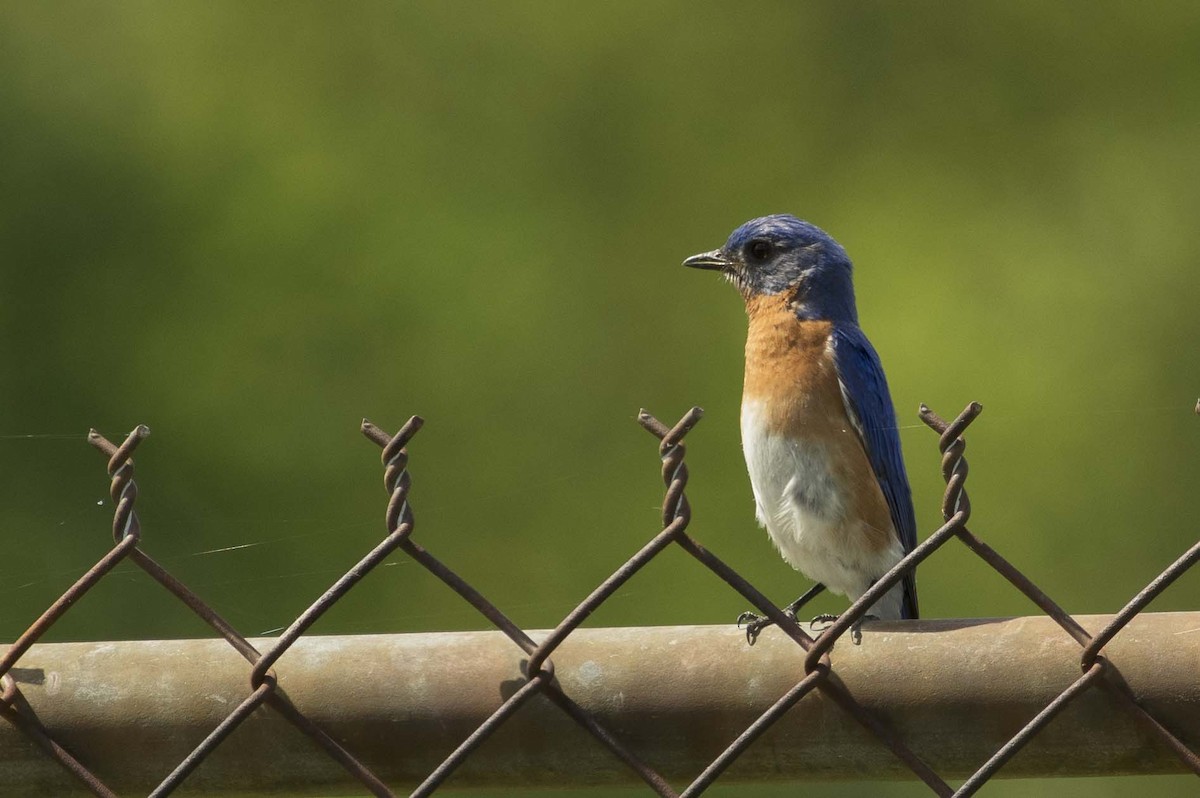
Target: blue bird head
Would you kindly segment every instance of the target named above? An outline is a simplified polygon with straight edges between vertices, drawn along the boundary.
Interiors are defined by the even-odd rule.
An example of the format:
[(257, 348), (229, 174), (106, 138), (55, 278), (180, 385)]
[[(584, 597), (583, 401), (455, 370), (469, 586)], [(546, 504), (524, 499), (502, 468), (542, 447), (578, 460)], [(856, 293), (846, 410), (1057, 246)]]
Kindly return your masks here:
[(750, 220), (736, 229), (721, 248), (687, 258), (682, 264), (689, 267), (719, 271), (737, 287), (747, 302), (759, 296), (784, 294), (801, 319), (857, 322), (852, 280), (852, 264), (844, 249), (829, 235), (814, 225), (790, 215), (780, 214)]

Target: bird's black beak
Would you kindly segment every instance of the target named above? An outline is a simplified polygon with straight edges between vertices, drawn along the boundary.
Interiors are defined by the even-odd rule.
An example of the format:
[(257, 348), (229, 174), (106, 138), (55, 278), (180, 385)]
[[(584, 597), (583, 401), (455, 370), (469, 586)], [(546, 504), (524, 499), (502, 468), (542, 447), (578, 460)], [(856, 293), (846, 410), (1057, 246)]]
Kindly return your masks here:
[(727, 257), (719, 249), (692, 256), (684, 260), (682, 265), (687, 267), (727, 272), (732, 268), (733, 264), (731, 260)]

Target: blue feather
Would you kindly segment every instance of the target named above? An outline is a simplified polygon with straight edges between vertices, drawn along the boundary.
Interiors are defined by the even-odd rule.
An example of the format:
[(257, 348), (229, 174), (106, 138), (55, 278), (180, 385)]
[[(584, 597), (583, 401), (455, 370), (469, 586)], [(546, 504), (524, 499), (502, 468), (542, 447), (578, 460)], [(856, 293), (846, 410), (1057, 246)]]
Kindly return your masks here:
[[(893, 523), (906, 554), (916, 546), (916, 523), (909, 484), (903, 460), (894, 409), (883, 370), (878, 355), (864, 333), (856, 324), (843, 322), (834, 325), (832, 334), (833, 356), (847, 411), (861, 438), (873, 470), (888, 505)], [(903, 579), (904, 618), (918, 618), (918, 609), (914, 574), (911, 570)]]

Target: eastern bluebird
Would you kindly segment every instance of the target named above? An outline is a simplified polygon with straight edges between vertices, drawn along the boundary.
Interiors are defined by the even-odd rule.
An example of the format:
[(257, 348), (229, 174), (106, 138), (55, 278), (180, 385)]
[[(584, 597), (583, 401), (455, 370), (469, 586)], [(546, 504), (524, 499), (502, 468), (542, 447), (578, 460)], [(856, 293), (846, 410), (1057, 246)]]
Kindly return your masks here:
[[(843, 248), (820, 228), (789, 215), (774, 215), (752, 220), (735, 230), (722, 248), (685, 259), (684, 266), (720, 271), (741, 292), (749, 319), (741, 420), (742, 443), (756, 505), (756, 516), (787, 563), (818, 583), (785, 610), (791, 615), (825, 587), (854, 601), (916, 545), (916, 523), (891, 398), (878, 355), (859, 326), (852, 282), (852, 264)], [(910, 572), (872, 606), (871, 615), (879, 619), (918, 618), (915, 578)], [(771, 622), (750, 613), (743, 614), (750, 643)]]

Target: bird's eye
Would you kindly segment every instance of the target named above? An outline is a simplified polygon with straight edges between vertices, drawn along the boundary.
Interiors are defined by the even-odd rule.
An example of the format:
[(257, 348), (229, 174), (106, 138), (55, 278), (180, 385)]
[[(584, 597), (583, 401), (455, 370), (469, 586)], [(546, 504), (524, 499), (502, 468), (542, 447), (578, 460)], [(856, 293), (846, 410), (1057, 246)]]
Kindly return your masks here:
[(771, 253), (772, 249), (771, 243), (764, 239), (755, 239), (748, 244), (747, 251), (751, 258), (757, 261), (763, 261), (767, 259)]

